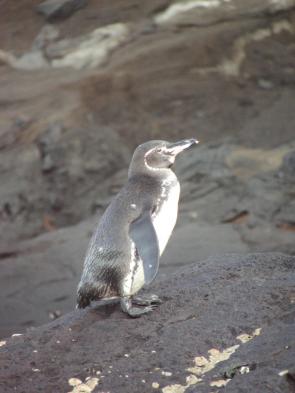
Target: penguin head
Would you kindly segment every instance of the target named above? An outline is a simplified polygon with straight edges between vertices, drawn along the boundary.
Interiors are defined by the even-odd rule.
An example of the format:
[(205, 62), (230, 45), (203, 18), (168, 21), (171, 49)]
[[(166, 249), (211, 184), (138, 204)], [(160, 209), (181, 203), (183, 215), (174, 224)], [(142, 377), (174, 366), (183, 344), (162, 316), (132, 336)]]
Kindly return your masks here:
[(178, 154), (187, 149), (191, 146), (199, 142), (195, 139), (185, 139), (175, 143), (171, 143), (166, 141), (159, 140), (155, 140), (144, 143), (138, 146), (134, 152), (130, 168), (134, 172), (141, 172), (144, 168), (144, 172), (149, 171), (154, 171), (163, 169), (167, 169), (171, 168)]

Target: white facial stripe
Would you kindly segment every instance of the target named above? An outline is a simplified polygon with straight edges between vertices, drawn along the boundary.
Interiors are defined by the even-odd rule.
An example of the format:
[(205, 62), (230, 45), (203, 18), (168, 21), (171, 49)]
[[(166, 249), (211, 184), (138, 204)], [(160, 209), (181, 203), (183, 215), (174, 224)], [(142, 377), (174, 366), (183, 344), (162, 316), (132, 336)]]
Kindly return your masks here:
[(150, 149), (149, 151), (145, 153), (144, 158), (144, 163), (146, 167), (150, 170), (156, 171), (163, 170), (163, 168), (159, 168), (150, 166), (147, 162), (147, 157), (151, 152), (155, 150), (155, 148)]

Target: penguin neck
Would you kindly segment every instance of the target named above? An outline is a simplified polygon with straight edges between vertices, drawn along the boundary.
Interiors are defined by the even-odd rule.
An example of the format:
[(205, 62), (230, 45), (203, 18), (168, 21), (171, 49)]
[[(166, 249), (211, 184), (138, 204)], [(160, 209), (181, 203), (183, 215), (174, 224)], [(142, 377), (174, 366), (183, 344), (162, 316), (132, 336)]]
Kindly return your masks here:
[(153, 167), (147, 164), (146, 160), (145, 162), (139, 165), (132, 165), (129, 167), (128, 176), (129, 179), (134, 176), (137, 175), (147, 175), (155, 178), (164, 179), (162, 180), (169, 178), (176, 178), (176, 176), (172, 169), (168, 168), (163, 168)]

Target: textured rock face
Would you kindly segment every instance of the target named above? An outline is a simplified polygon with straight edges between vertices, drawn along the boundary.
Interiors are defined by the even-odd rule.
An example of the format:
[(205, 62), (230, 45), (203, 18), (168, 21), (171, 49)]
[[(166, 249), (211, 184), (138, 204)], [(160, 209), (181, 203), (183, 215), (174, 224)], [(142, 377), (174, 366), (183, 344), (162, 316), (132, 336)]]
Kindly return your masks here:
[[(159, 27), (153, 20), (172, 6), (167, 0), (118, 2), (112, 0), (89, 3), (70, 18), (53, 25), (40, 26), (42, 18), (36, 14), (31, 0), (23, 0), (17, 10), (23, 21), (20, 27), (13, 4), (8, 2), (0, 16), (0, 81), (1, 85), (0, 132), (1, 165), (0, 182), (6, 186), (0, 189), (0, 230), (4, 233), (2, 241), (12, 242), (24, 237), (32, 237), (53, 227), (57, 228), (76, 223), (90, 216), (96, 208), (98, 199), (103, 199), (111, 192), (101, 182), (105, 176), (115, 176), (123, 165), (125, 170), (135, 145), (152, 138), (173, 139), (195, 136), (203, 142), (211, 142), (220, 146), (230, 139), (235, 144), (250, 148), (271, 149), (293, 141), (295, 117), (293, 104), (295, 74), (293, 65), (294, 19), (293, 3), (289, 1), (246, 1), (212, 1), (198, 2), (200, 7), (181, 13), (182, 17), (203, 18), (202, 11), (206, 12), (214, 21), (198, 27), (197, 23), (179, 26), (177, 21)], [(279, 8), (289, 7), (288, 12), (268, 13)], [(218, 3), (216, 7), (201, 7), (201, 4)], [(221, 12), (226, 13), (226, 22), (219, 18)], [(18, 26), (15, 36), (9, 33)], [(253, 154), (245, 158), (250, 164)], [(270, 162), (270, 153), (265, 164)]]
[(294, 303), (295, 258), (280, 254), (230, 255), (220, 258), (211, 258), (192, 265), (156, 283), (149, 290), (163, 297), (164, 303), (151, 314), (138, 319), (131, 319), (124, 315), (116, 305), (112, 305), (72, 312), (48, 325), (43, 326), (24, 335), (3, 339), (0, 344), (0, 391), (11, 392), (18, 391), (69, 392), (149, 392), (156, 391), (165, 393), (216, 392), (225, 384), (227, 392), (267, 392), (290, 393), (294, 391), (294, 359), (295, 355), (294, 324), (295, 320)]
[[(178, 226), (161, 261), (160, 277), (166, 276), (182, 265), (200, 261), (209, 256), (227, 252), (280, 251), (289, 254), (295, 254), (294, 207), (294, 128), (295, 122), (294, 99), (295, 74), (294, 67), (294, 0), (231, 0), (174, 1), (164, 0), (109, 0), (91, 1), (67, 18), (48, 24), (36, 11), (36, 0), (5, 1), (0, 13), (0, 229), (1, 236), (0, 255), (0, 337), (43, 323), (73, 309), (76, 286), (88, 240), (95, 223), (91, 218), (95, 212), (99, 216), (126, 179), (127, 168), (134, 146), (149, 139), (175, 140), (190, 137), (201, 139), (200, 147), (175, 165), (183, 188)], [(83, 2), (66, 0), (73, 5)], [(159, 22), (165, 14), (166, 22)]]
[(47, 20), (61, 19), (69, 17), (72, 14), (79, 9), (83, 7), (87, 4), (87, 0), (46, 0), (37, 6), (37, 11), (45, 16)]
[(246, 1), (240, 0), (201, 0), (179, 1), (176, 0), (162, 12), (155, 17), (155, 22), (160, 25), (176, 25), (180, 26), (191, 25), (202, 26), (239, 17), (254, 17), (262, 13), (271, 14), (287, 10), (295, 6), (295, 0), (267, 0), (262, 2), (258, 2), (255, 0)]

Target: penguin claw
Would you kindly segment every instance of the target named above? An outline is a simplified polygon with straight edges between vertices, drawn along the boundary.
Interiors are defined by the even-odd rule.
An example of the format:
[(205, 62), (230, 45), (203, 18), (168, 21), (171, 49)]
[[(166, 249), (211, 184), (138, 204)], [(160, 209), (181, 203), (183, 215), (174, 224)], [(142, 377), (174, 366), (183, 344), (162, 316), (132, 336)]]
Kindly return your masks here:
[(137, 307), (131, 307), (128, 311), (128, 315), (133, 318), (136, 318), (148, 313), (152, 312), (156, 307), (155, 305), (151, 305), (143, 308)]

